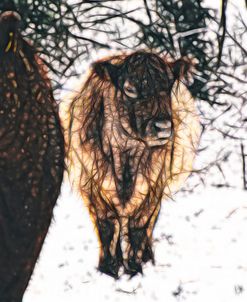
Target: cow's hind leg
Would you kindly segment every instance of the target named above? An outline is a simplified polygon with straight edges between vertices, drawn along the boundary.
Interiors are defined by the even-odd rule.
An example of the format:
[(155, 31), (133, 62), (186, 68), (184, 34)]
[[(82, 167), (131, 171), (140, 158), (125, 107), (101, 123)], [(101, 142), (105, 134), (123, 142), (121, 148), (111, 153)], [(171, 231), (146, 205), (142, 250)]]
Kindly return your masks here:
[(142, 261), (145, 263), (149, 261), (152, 261), (153, 265), (155, 263), (154, 254), (152, 248), (152, 246), (153, 238), (152, 238), (154, 227), (157, 221), (158, 216), (160, 211), (161, 205), (160, 201), (156, 206), (154, 210), (149, 218), (148, 223), (146, 230), (147, 238), (146, 244), (143, 250), (142, 257)]

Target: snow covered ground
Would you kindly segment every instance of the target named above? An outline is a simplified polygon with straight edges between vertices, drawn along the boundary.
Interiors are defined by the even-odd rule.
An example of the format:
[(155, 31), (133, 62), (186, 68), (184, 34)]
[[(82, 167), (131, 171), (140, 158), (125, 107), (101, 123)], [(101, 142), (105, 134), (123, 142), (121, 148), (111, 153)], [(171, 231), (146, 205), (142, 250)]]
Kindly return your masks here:
[[(154, 244), (156, 263), (155, 267), (147, 263), (144, 269), (144, 275), (129, 280), (125, 275), (118, 282), (98, 272), (97, 268), (99, 247), (94, 230), (86, 209), (83, 205), (81, 199), (71, 191), (69, 184), (65, 182), (62, 189), (62, 193), (54, 214), (54, 221), (51, 227), (28, 289), (24, 298), (24, 302), (58, 302), (103, 301), (125, 302), (154, 301), (174, 302), (178, 301), (201, 302), (247, 302), (247, 193), (237, 189), (218, 189), (206, 188), (199, 193), (195, 193), (185, 197), (180, 193), (176, 195), (176, 201), (168, 201), (163, 203), (163, 207), (154, 234), (155, 240)], [(206, 1), (212, 6), (219, 9), (219, 1)], [(241, 175), (236, 175), (234, 183), (238, 182), (240, 187)], [(95, 58), (92, 53), (92, 60), (101, 56), (98, 51)], [(237, 3), (244, 7), (244, 0)]]
[(247, 301), (247, 193), (240, 190), (226, 189), (208, 189), (198, 194), (193, 194), (185, 198), (181, 193), (176, 195), (176, 201), (165, 202), (155, 230), (155, 248), (156, 266), (146, 265), (143, 276), (138, 276), (130, 280), (124, 276), (118, 282), (100, 273), (96, 269), (98, 258), (98, 243), (88, 214), (79, 197), (73, 195), (68, 184), (64, 184), (61, 197), (55, 210), (55, 217), (31, 282), (24, 298), (24, 302), (57, 301), (61, 302), (98, 301), (152, 301), (179, 301), (202, 302), (206, 301), (225, 302), (234, 302)]

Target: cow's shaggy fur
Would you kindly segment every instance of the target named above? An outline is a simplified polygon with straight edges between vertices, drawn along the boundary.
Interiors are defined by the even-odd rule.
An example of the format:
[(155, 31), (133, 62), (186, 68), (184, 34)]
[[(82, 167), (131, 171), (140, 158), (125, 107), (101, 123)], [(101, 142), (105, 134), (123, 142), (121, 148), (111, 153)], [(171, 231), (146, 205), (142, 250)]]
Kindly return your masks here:
[(99, 270), (118, 279), (119, 268), (123, 265), (125, 272), (132, 276), (142, 271), (142, 264), (150, 260), (154, 263), (154, 257), (152, 249), (152, 234), (160, 209), (162, 198), (171, 197), (172, 192), (176, 191), (192, 171), (192, 165), (199, 137), (199, 121), (196, 113), (193, 99), (182, 81), (190, 66), (189, 62), (182, 59), (175, 62), (168, 62), (156, 54), (142, 51), (109, 57), (93, 64), (91, 72), (77, 94), (73, 96), (65, 119), (66, 137), (68, 152), (68, 163), (73, 177), (73, 181), (87, 205), (98, 234), (100, 245), (100, 251)]
[(0, 301), (7, 302), (20, 302), (29, 281), (46, 235), (52, 218), (52, 211), (60, 191), (64, 167), (64, 141), (57, 110), (57, 106), (52, 94), (50, 82), (47, 77), (43, 62), (37, 55), (34, 48), (22, 38), (18, 28), (20, 18), (16, 12), (5, 12), (0, 17), (0, 141)]

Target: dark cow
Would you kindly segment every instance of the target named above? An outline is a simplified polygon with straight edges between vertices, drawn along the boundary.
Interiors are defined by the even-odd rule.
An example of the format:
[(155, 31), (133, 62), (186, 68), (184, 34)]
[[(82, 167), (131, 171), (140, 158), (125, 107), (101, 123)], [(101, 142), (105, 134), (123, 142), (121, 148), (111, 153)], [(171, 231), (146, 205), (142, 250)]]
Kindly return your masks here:
[(160, 210), (162, 198), (169, 198), (173, 192), (177, 190), (192, 171), (192, 164), (199, 139), (200, 126), (193, 99), (183, 83), (182, 80), (189, 70), (191, 64), (186, 60), (182, 59), (174, 62), (168, 62), (156, 54), (142, 51), (110, 57), (93, 64), (91, 72), (79, 93), (73, 96), (65, 121), (66, 135), (68, 146), (68, 162), (74, 178), (74, 184), (87, 204), (91, 216), (97, 230), (100, 244), (100, 251), (99, 270), (118, 279), (119, 268), (123, 265), (126, 273), (132, 276), (142, 271), (142, 264), (150, 260), (154, 263), (154, 257), (152, 249), (152, 232)]
[(23, 39), (19, 31), (20, 17), (16, 12), (7, 11), (0, 15), (0, 142), (0, 302), (20, 302), (29, 281), (51, 221), (53, 209), (59, 194), (64, 170), (64, 141), (57, 110), (57, 106), (52, 93), (50, 82), (47, 77), (43, 62), (36, 54), (34, 48)]

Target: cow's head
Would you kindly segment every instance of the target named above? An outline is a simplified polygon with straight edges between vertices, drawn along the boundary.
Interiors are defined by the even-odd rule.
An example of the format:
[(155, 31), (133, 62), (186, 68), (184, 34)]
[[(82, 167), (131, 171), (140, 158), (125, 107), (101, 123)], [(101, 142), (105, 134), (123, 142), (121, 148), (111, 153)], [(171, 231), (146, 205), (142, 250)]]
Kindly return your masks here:
[[(178, 60), (173, 63), (169, 63), (156, 54), (142, 51), (138, 51), (129, 55), (117, 56), (94, 64), (94, 70), (102, 80), (111, 82), (114, 86), (117, 92), (116, 103), (118, 107), (120, 116), (128, 116), (129, 123), (134, 132), (142, 136), (146, 135), (147, 127), (151, 121), (158, 121), (171, 120), (171, 92), (173, 85), (176, 80), (181, 78), (182, 74), (188, 70), (187, 66), (183, 60)], [(155, 133), (155, 125), (148, 130)]]

